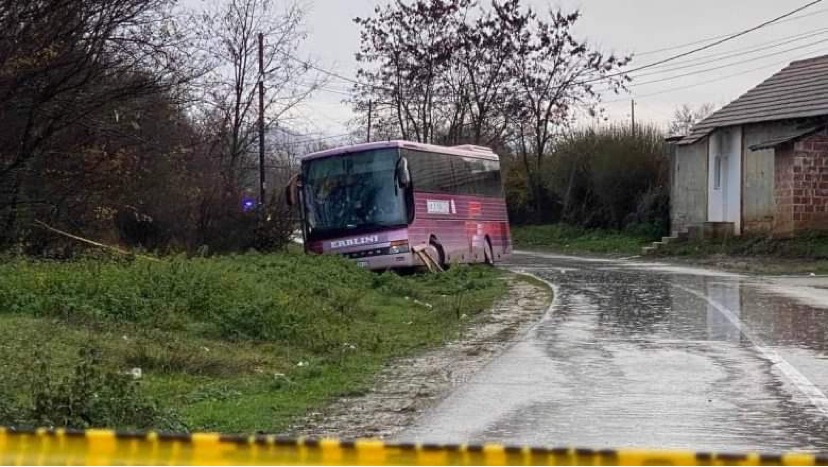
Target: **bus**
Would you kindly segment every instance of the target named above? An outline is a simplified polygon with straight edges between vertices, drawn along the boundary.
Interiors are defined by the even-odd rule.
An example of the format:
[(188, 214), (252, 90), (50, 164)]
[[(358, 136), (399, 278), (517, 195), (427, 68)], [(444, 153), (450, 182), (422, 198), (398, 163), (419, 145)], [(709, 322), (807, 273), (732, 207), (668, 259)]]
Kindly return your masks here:
[(300, 207), (303, 238), (306, 252), (338, 254), (355, 260), (359, 266), (374, 270), (429, 266), (429, 261), (443, 266), (459, 263), (495, 263), (511, 255), (512, 246), (498, 155), (488, 148), (470, 145), (448, 147), (397, 140), (352, 145), (313, 153), (301, 158), (301, 172), (292, 179), (287, 189), (287, 201)]

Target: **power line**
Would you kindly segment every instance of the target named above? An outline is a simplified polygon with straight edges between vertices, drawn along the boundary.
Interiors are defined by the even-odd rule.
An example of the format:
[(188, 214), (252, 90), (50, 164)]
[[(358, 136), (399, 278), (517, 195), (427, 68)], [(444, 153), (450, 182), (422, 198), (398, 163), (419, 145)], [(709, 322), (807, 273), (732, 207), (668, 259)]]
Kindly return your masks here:
[(744, 64), (753, 62), (774, 56), (785, 54), (794, 51), (799, 50), (828, 42), (828, 39), (822, 39), (805, 45), (755, 57), (748, 59), (710, 68), (689, 72), (663, 78), (637, 83), (633, 83), (629, 86), (633, 87), (646, 85), (668, 81), (702, 73), (706, 73)]
[[(608, 78), (651, 68), (706, 50), (770, 25), (777, 23), (799, 19), (809, 15), (803, 15), (792, 18), (788, 18), (824, 0), (815, 0), (775, 18), (764, 22), (756, 26), (740, 31), (736, 33), (717, 37), (716, 41), (697, 48), (656, 61), (627, 71), (619, 72), (580, 82), (582, 84), (603, 80)], [(282, 55), (307, 67), (343, 81), (361, 86), (385, 90), (387, 91), (391, 89), (385, 87), (359, 81), (355, 79), (344, 76), (339, 73), (322, 68), (292, 55), (286, 52), (277, 49)], [(710, 69), (698, 71), (690, 74), (706, 72), (737, 65), (784, 53), (790, 52), (791, 50), (784, 51), (767, 55)], [(674, 90), (683, 89), (713, 82), (727, 78), (721, 78), (687, 86), (641, 96), (642, 97), (670, 92)], [(687, 74), (680, 75), (652, 81), (633, 84), (633, 86), (637, 86), (672, 80), (689, 75)], [(319, 87), (323, 91), (350, 96), (350, 93), (333, 88)], [(705, 65), (707, 63), (702, 62), (695, 65), (687, 65), (685, 61), (685, 65), (679, 67), (675, 67), (666, 71), (674, 71), (680, 69)], [(793, 40), (787, 42), (783, 42), (764, 49), (757, 47), (754, 51), (764, 50), (794, 42)], [(715, 56), (703, 58), (706, 60), (715, 61), (719, 61), (733, 56), (732, 52), (727, 52), (732, 55), (716, 60), (709, 60)], [(678, 48), (706, 41), (711, 39), (707, 39), (682, 46), (675, 46)], [(825, 41), (820, 41), (803, 46), (804, 47), (809, 47)], [(346, 135), (336, 135), (338, 136), (322, 138), (322, 140), (337, 137), (341, 137)], [(811, 14), (811, 15), (827, 11), (826, 9)], [(755, 71), (766, 67), (761, 67), (754, 70), (750, 70), (745, 72)], [(297, 142), (294, 144), (301, 144), (304, 142)]]
[(277, 51), (286, 57), (297, 62), (322, 73), (335, 78), (361, 86), (374, 88), (389, 91), (393, 91), (392, 89), (381, 86), (366, 83), (344, 76), (340, 74), (317, 66), (311, 63), (294, 56), (277, 48)]
[[(320, 67), (296, 57), (284, 51), (277, 49), (278, 52), (290, 59), (329, 76), (360, 86), (396, 93), (400, 92), (399, 90), (369, 83), (363, 82)], [(350, 96), (353, 94), (331, 88), (325, 88), (326, 91)]]
[[(740, 56), (764, 50), (767, 50), (808, 38), (822, 35), (824, 32), (828, 32), (828, 28), (824, 28), (806, 32), (802, 34), (793, 36), (787, 36), (795, 39), (777, 43), (771, 46), (744, 49), (740, 52), (736, 53), (729, 52), (717, 59), (706, 61), (700, 61), (695, 64), (676, 67), (655, 72), (643, 73), (632, 78), (639, 78), (645, 76), (659, 75), (673, 71), (690, 68), (694, 68), (736, 56)], [(691, 72), (643, 82), (632, 82), (628, 87), (634, 87), (673, 80), (692, 75), (714, 71), (729, 67), (760, 60), (769, 57), (803, 49), (826, 42), (823, 40), (774, 53), (768, 54), (711, 68), (698, 70)], [(608, 87), (597, 92), (607, 92), (613, 89)], [(765, 45), (774, 43), (774, 41), (768, 41)], [(824, 31), (815, 33), (814, 31)]]
[(309, 139), (297, 141), (279, 142), (271, 143), (277, 148), (283, 146), (292, 146), (312, 143), (345, 137), (354, 136), (350, 133), (344, 133), (346, 134), (341, 134)]
[[(577, 84), (585, 84), (598, 81), (617, 76), (655, 67), (716, 46), (775, 23), (800, 19), (808, 15), (785, 19), (791, 16), (823, 1), (824, 0), (815, 0), (809, 3), (782, 15), (745, 30), (732, 34), (721, 36), (715, 42), (645, 65), (628, 70), (607, 75), (583, 81)], [(280, 49), (276, 50), (283, 55), (307, 67), (343, 81), (365, 87), (390, 91), (395, 91), (386, 87), (363, 82), (323, 68), (301, 59)], [(320, 86), (317, 89), (327, 92), (341, 95), (352, 96), (351, 92)], [(684, 68), (703, 65), (704, 63), (694, 65), (685, 65)], [(689, 45), (707, 41), (703, 40), (684, 45)], [(677, 67), (666, 71), (678, 70), (683, 67)], [(813, 14), (828, 10), (826, 9), (811, 14)], [(782, 43), (775, 46), (785, 45)], [(675, 46), (679, 48), (684, 46)], [(663, 80), (653, 81), (658, 82)]]
[(655, 67), (701, 51), (706, 50), (739, 37), (767, 26), (785, 18), (791, 16), (812, 6), (822, 2), (824, 0), (815, 0), (811, 2), (782, 15), (762, 23), (758, 25), (725, 37), (703, 46), (653, 62), (649, 64), (634, 68), (629, 70), (613, 73), (581, 82), (578, 84), (584, 84), (597, 81), (601, 81), (612, 77), (624, 75), (638, 71)]
[[(704, 43), (709, 41), (727, 37), (735, 33), (721, 34), (723, 35), (714, 36), (668, 47), (646, 51), (633, 53), (636, 56), (642, 56), (655, 54), (661, 52), (680, 49), (690, 46)], [(811, 13), (797, 16), (778, 21), (774, 24), (780, 24), (805, 18), (814, 16), (828, 12), (828, 8), (824, 8)]]
[(820, 28), (791, 36), (787, 36), (781, 39), (788, 39), (780, 42), (774, 41), (770, 41), (746, 48), (732, 50), (732, 51), (701, 57), (683, 62), (683, 65), (656, 71), (647, 72), (634, 76), (637, 78), (644, 76), (650, 76), (684, 69), (697, 67), (739, 56), (741, 56), (774, 48), (824, 34), (828, 32), (828, 28)]
[(315, 88), (315, 90), (318, 90), (324, 92), (341, 95), (351, 97), (352, 93), (334, 88), (333, 88), (321, 86)]
[[(780, 61), (746, 70), (743, 70), (733, 74), (683, 86), (670, 88), (655, 92), (634, 96), (638, 100), (654, 96), (661, 95), (681, 90), (687, 89), (742, 76), (746, 74), (762, 70), (765, 70), (770, 67), (775, 67), (783, 64), (787, 64), (792, 61), (809, 57), (814, 55), (811, 53), (797, 56), (791, 59), (787, 59), (784, 61)], [(624, 98), (614, 99), (605, 101), (602, 103), (629, 102), (629, 96)]]
[(314, 82), (300, 81), (298, 80), (292, 83), (293, 85), (302, 87), (310, 91), (319, 91), (351, 97), (353, 94), (349, 91), (342, 89), (330, 86), (319, 84), (321, 83)]
[[(828, 28), (820, 28), (800, 34), (785, 37), (783, 42), (769, 41), (761, 44), (763, 47), (756, 47), (739, 49), (721, 54), (716, 54), (687, 62), (698, 62), (656, 71), (644, 73), (631, 77), (635, 79), (646, 76), (660, 75), (674, 71), (691, 68), (695, 68), (716, 62), (739, 56), (743, 56), (757, 52), (771, 49), (802, 40), (822, 35), (828, 31)], [(786, 50), (728, 64), (712, 68), (697, 70), (692, 72), (644, 82), (633, 82), (628, 86), (633, 87), (672, 80), (698, 73), (704, 73), (742, 64), (785, 53), (806, 48), (820, 43), (825, 41), (818, 41), (812, 43)], [(613, 88), (608, 87), (598, 92), (607, 92)]]

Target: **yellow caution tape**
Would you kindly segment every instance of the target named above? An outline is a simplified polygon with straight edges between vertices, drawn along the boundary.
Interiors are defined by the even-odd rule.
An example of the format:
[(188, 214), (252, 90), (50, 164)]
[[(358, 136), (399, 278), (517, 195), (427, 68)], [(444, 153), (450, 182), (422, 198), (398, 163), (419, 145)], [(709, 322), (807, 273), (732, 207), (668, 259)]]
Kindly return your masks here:
[(0, 465), (236, 465), (276, 464), (289, 465), (576, 465), (828, 465), (828, 456), (799, 453), (777, 455), (759, 454), (720, 454), (671, 451), (623, 449), (619, 450), (598, 450), (567, 448), (554, 449), (523, 447), (508, 447), (494, 444), (476, 445), (390, 444), (375, 440), (340, 441), (333, 439), (293, 439), (270, 436), (230, 436), (207, 433), (191, 434), (131, 433), (102, 430), (22, 430), (0, 427)]

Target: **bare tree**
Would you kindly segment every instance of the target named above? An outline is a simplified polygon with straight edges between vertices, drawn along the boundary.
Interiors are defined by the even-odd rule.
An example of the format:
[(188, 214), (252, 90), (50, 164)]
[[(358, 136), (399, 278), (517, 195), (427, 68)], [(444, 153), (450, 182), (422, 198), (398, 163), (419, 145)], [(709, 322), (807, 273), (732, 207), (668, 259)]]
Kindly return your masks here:
[(362, 64), (356, 75), (366, 85), (357, 85), (354, 106), (359, 113), (366, 114), (371, 103), (376, 125), (382, 132), (392, 131), (405, 139), (433, 143), (437, 132), (446, 126), (445, 118), (458, 125), (456, 117), (465, 110), (455, 101), (449, 102), (448, 90), (462, 91), (464, 81), (451, 81), (450, 76), (454, 53), (459, 45), (461, 30), (469, 8), (473, 5), (472, 0), (417, 0), (409, 4), (401, 0), (397, 0), (383, 7), (376, 7), (375, 16), (353, 20), (362, 28), (360, 50), (355, 59)]
[(212, 71), (203, 81), (204, 93), (198, 113), (215, 134), (214, 145), (217, 155), (221, 160), (228, 187), (234, 189), (239, 180), (239, 169), (257, 146), (258, 95), (259, 65), (258, 36), (262, 33), (264, 41), (263, 55), (265, 91), (264, 119), (267, 129), (276, 126), (284, 116), (305, 99), (323, 82), (306, 62), (297, 59), (299, 45), (305, 36), (302, 26), (304, 12), (297, 3), (285, 4), (282, 9), (274, 0), (220, 0), (195, 18), (199, 25), (200, 54), (212, 64)]
[(22, 224), (21, 207), (32, 202), (27, 197), (27, 188), (38, 184), (36, 171), (45, 170), (55, 157), (72, 157), (54, 144), (79, 126), (95, 128), (92, 116), (106, 108), (116, 111), (118, 103), (160, 93), (172, 97), (192, 76), (180, 53), (185, 37), (179, 32), (171, 10), (172, 0), (47, 0), (26, 2), (2, 0), (0, 4), (0, 26), (5, 31), (0, 41), (0, 124), (4, 128), (0, 140), (0, 242), (16, 239), (18, 226)]
[(669, 125), (668, 135), (672, 136), (687, 136), (694, 125), (705, 118), (712, 113), (715, 107), (712, 103), (706, 103), (694, 108), (689, 105), (685, 104), (675, 110), (673, 117)]
[[(191, 113), (201, 131), (210, 166), (219, 168), (220, 182), (205, 190), (196, 223), (205, 244), (212, 244), (221, 249), (256, 247), (271, 248), (283, 243), (292, 229), (291, 212), (284, 209), (278, 198), (282, 190), (270, 190), (258, 217), (252, 212), (242, 210), (243, 199), (256, 191), (258, 179), (258, 121), (262, 118), (266, 133), (265, 176), (266, 183), (278, 183), (278, 175), (285, 175), (274, 167), (285, 164), (284, 154), (271, 144), (295, 108), (312, 94), (324, 82), (309, 59), (299, 58), (299, 47), (306, 34), (303, 29), (305, 13), (298, 3), (278, 0), (214, 0), (205, 10), (190, 16), (197, 30), (198, 44), (192, 54), (209, 65), (210, 71), (199, 83), (199, 98)], [(259, 82), (264, 83), (264, 99), (263, 112), (259, 110)], [(228, 241), (228, 232), (243, 239), (253, 238), (252, 242)]]
[(463, 78), (458, 87), (466, 93), (458, 98), (468, 117), (469, 122), (464, 127), (464, 139), (476, 144), (492, 145), (503, 140), (505, 132), (509, 129), (509, 110), (515, 88), (514, 60), (520, 53), (520, 37), (525, 34), (534, 15), (531, 10), (522, 10), (519, 0), (507, 0), (500, 2), (492, 2), (491, 8), (481, 13), (471, 24), (461, 27), (462, 41), (456, 52), (457, 65)]
[(446, 143), (468, 142), (499, 146), (507, 141), (538, 166), (557, 128), (568, 123), (577, 109), (596, 110), (599, 97), (593, 86), (599, 82), (618, 91), (628, 79), (620, 70), (630, 59), (601, 53), (573, 36), (570, 30), (580, 15), (550, 11), (548, 18), (542, 18), (531, 9), (521, 6), (520, 0), (492, 0), (490, 8), (480, 8), (470, 0), (397, 0), (384, 7), (378, 7), (372, 17), (355, 19), (362, 29), (360, 53), (356, 57), (361, 66), (358, 75), (364, 84), (356, 86), (355, 110), (364, 116), (372, 102), (376, 125), (386, 133), (396, 128), (396, 134), (404, 138), (427, 142), (438, 141)]
[(513, 119), (518, 151), (523, 157), (530, 180), (533, 172), (538, 171), (553, 139), (572, 122), (576, 110), (585, 109), (592, 114), (600, 104), (600, 96), (594, 87), (599, 84), (617, 91), (622, 89), (628, 78), (621, 70), (631, 58), (605, 54), (590, 47), (587, 42), (577, 40), (570, 31), (580, 17), (578, 12), (567, 14), (557, 11), (550, 11), (548, 18), (544, 19), (530, 12), (526, 28), (515, 34), (519, 45), (511, 63), (510, 74), (515, 77), (510, 113)]

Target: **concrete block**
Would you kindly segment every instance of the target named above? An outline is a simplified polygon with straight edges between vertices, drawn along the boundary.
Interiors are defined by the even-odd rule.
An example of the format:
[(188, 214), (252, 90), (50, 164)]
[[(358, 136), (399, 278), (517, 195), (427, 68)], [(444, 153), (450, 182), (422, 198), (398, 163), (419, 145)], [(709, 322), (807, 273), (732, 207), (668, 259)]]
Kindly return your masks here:
[(723, 239), (733, 237), (735, 232), (735, 225), (731, 222), (705, 222), (703, 226), (703, 235), (705, 239)]

